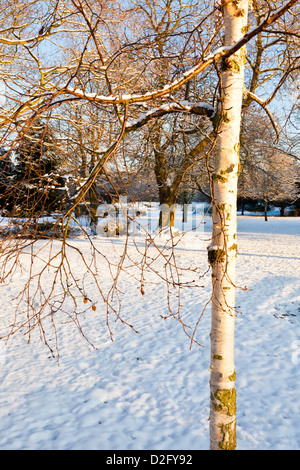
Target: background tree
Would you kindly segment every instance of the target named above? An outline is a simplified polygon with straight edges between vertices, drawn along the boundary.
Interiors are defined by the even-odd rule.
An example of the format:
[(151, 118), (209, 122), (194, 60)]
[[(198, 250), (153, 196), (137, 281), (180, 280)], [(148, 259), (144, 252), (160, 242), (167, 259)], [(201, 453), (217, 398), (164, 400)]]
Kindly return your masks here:
[(8, 215), (13, 209), (14, 204), (13, 191), (14, 183), (13, 185), (14, 166), (12, 162), (10, 152), (3, 148), (0, 151), (0, 207), (3, 215)]
[[(296, 159), (295, 159), (281, 148), (276, 141), (276, 135), (267, 116), (263, 115), (261, 110), (255, 109), (247, 112), (247, 117), (244, 121), (242, 130), (240, 154), (241, 154), (241, 165), (239, 179), (239, 198), (257, 203), (262, 203), (265, 215), (265, 220), (267, 220), (267, 211), (270, 204), (277, 205), (281, 210), (281, 215), (284, 215), (284, 208), (294, 203), (297, 198), (297, 192), (296, 183), (299, 178), (299, 165)], [(260, 115), (260, 126), (257, 126), (257, 116)]]
[(286, 155), (274, 152), (272, 155), (266, 155), (262, 158), (257, 157), (255, 163), (249, 161), (243, 168), (243, 173), (242, 177), (243, 183), (241, 194), (246, 198), (263, 203), (265, 220), (267, 221), (267, 214), (269, 205), (272, 204), (280, 207), (280, 215), (283, 216), (285, 207), (294, 203), (297, 199), (297, 181), (299, 178), (299, 167), (291, 158)]
[(65, 184), (64, 178), (60, 175), (62, 162), (61, 155), (53, 134), (48, 124), (40, 120), (36, 120), (28, 130), (27, 132), (20, 136), (20, 144), (15, 150), (14, 187), (14, 191), (16, 191), (14, 213), (23, 216), (35, 214), (40, 215), (44, 213), (51, 213), (62, 209), (65, 196), (63, 191)]

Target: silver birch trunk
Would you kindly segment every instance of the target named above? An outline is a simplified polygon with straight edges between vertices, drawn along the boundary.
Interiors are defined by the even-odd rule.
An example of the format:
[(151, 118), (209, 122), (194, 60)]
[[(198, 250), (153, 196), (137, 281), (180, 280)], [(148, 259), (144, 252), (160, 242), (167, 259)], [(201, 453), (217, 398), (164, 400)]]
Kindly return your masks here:
[[(213, 199), (214, 197), (212, 242), (208, 249), (208, 255), (212, 268), (212, 282), (213, 288), (212, 303), (210, 388), (211, 399), (210, 412), (210, 449), (232, 450), (236, 448), (236, 405), (234, 349), (235, 301), (235, 277), (237, 248), (236, 229), (237, 222), (236, 218), (237, 184), (239, 165), (239, 145), (242, 99), (243, 95), (245, 54), (245, 47), (235, 54), (225, 59), (222, 64), (221, 81), (221, 106), (222, 106), (218, 139), (218, 148), (213, 177)], [(225, 25), (225, 46), (230, 46), (240, 39), (245, 32), (247, 26), (248, 8), (248, 0), (237, 0), (230, 2), (222, 0), (222, 8)]]

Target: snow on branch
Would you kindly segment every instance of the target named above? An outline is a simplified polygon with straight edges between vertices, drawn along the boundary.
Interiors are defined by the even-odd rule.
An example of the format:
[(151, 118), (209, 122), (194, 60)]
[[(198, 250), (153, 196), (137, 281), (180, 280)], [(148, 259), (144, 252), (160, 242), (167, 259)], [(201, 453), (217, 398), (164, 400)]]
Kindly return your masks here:
[(147, 122), (151, 119), (156, 117), (160, 117), (166, 114), (180, 112), (188, 112), (194, 114), (210, 117), (208, 118), (212, 119), (215, 113), (215, 108), (209, 104), (204, 102), (200, 102), (194, 103), (186, 101), (181, 101), (179, 102), (168, 103), (156, 108), (150, 109), (145, 113), (138, 118), (134, 120), (128, 120), (126, 124), (126, 129), (131, 131), (137, 129), (141, 127)]
[[(0, 44), (3, 44), (11, 46), (15, 46), (22, 45), (24, 46), (33, 43), (37, 44), (39, 42), (52, 35), (52, 29), (60, 25), (53, 24), (46, 30), (35, 35), (34, 36), (23, 39), (19, 38), (14, 39), (10, 39), (5, 37), (0, 37)], [(64, 32), (64, 33), (68, 32), (72, 32), (66, 29), (64, 30), (60, 30), (60, 33)]]
[(78, 88), (66, 87), (59, 92), (62, 94), (70, 94), (76, 97), (104, 104), (116, 104), (135, 103), (151, 101), (151, 100), (168, 96), (204, 70), (210, 65), (224, 56), (227, 55), (231, 48), (225, 46), (219, 48), (213, 53), (201, 60), (196, 66), (185, 72), (181, 78), (174, 81), (171, 84), (167, 85), (161, 89), (157, 89), (150, 92), (146, 92), (145, 94), (133, 94), (111, 95), (106, 96), (95, 93), (86, 93)]
[(246, 33), (241, 39), (231, 46), (224, 46), (219, 48), (207, 56), (200, 59), (194, 67), (183, 73), (182, 77), (165, 86), (161, 89), (157, 89), (143, 94), (134, 94), (110, 95), (106, 96), (95, 93), (85, 93), (78, 88), (68, 87), (61, 89), (60, 93), (65, 94), (70, 94), (76, 97), (105, 104), (122, 104), (137, 103), (143, 101), (148, 101), (166, 96), (170, 96), (170, 94), (181, 87), (214, 63), (219, 62), (220, 60), (230, 56), (235, 53), (249, 42), (254, 37), (275, 22), (299, 0), (288, 0), (283, 6), (269, 13), (265, 19), (257, 26)]

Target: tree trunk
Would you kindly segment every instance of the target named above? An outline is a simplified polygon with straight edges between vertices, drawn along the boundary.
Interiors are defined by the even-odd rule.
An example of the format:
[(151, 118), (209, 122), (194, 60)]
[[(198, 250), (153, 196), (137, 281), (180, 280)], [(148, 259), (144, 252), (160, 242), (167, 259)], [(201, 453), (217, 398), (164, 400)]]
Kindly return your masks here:
[(265, 202), (264, 205), (264, 220), (267, 221), (268, 221), (267, 210), (268, 212), (268, 202)]
[(241, 210), (241, 215), (244, 215), (245, 206), (245, 202), (243, 200)]
[(159, 193), (160, 204), (159, 225), (159, 229), (163, 230), (167, 228), (174, 227), (175, 215), (175, 209), (176, 211), (175, 203), (175, 199), (172, 195), (171, 187), (166, 187), (160, 188)]
[(98, 221), (97, 210), (99, 204), (98, 197), (97, 186), (95, 181), (91, 186), (89, 190), (90, 208), (90, 224), (93, 232), (95, 235)]
[(161, 152), (156, 149), (154, 150), (155, 160), (155, 173), (156, 181), (158, 186), (160, 207), (159, 222), (158, 226), (160, 230), (172, 227), (174, 226), (175, 212), (176, 193), (176, 189), (171, 185), (170, 180), (168, 173), (167, 157)]
[[(213, 225), (212, 242), (208, 249), (208, 255), (212, 270), (212, 283), (213, 291), (212, 298), (210, 392), (211, 396), (210, 417), (210, 447), (213, 451), (217, 449), (230, 450), (236, 449), (236, 400), (234, 354), (235, 294), (235, 279), (237, 244), (236, 236), (237, 186), (239, 163), (239, 140), (244, 77), (245, 48), (223, 61), (221, 77), (222, 100), (222, 109), (218, 140), (218, 149), (213, 178)], [(248, 0), (238, 0), (234, 2), (229, 2), (222, 0), (222, 8), (225, 25), (225, 46), (229, 46), (236, 42), (243, 34), (247, 25)]]

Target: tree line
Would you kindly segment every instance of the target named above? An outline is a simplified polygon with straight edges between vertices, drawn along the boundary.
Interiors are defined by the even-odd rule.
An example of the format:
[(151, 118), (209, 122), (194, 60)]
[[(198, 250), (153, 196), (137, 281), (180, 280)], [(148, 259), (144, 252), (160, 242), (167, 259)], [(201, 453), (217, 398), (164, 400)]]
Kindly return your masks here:
[[(100, 139), (84, 143), (81, 131), (78, 142), (72, 137), (70, 144), (72, 148), (72, 160), (69, 151), (61, 141), (67, 139), (66, 135), (59, 133), (53, 124), (40, 118), (35, 121), (26, 134), (19, 136), (18, 144), (13, 150), (2, 148), (0, 166), (0, 204), (2, 216), (13, 217), (40, 216), (61, 213), (71, 206), (75, 192), (86, 180), (96, 160), (88, 150), (90, 144), (99, 145)], [(204, 154), (193, 158), (182, 146), (182, 140), (169, 135), (170, 130), (161, 130), (161, 138), (167, 141), (155, 146), (157, 138), (152, 126), (150, 139), (147, 135), (140, 135), (139, 148), (130, 139), (126, 148), (126, 165), (122, 165), (121, 155), (108, 165), (97, 178), (80, 205), (75, 211), (76, 215), (88, 215), (91, 224), (97, 223), (97, 207), (104, 202), (112, 203), (118, 201), (119, 197), (125, 195), (133, 201), (154, 201), (171, 206), (199, 201), (207, 201), (209, 205), (212, 200), (210, 189), (211, 169)], [(274, 130), (270, 122), (258, 108), (246, 113), (242, 123), (240, 151), (240, 161), (238, 193), (238, 206), (243, 214), (245, 209), (264, 212), (266, 220), (268, 208), (272, 205), (279, 207), (281, 216), (287, 207), (293, 206), (294, 210), (291, 214), (298, 215), (300, 206), (299, 188), (300, 183), (299, 166), (297, 159), (274, 141)], [(206, 116), (202, 118), (203, 125), (209, 126), (210, 118)], [(155, 124), (155, 131), (162, 125), (162, 117)], [(165, 121), (165, 126), (171, 126), (172, 122), (169, 117)], [(256, 126), (258, 115), (260, 120), (260, 127)], [(213, 116), (213, 108), (207, 112)], [(128, 156), (127, 150), (133, 144)], [(165, 222), (161, 218), (160, 226)], [(197, 133), (194, 127), (192, 132)]]

